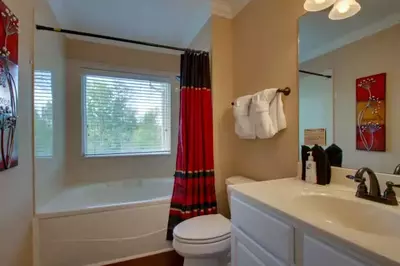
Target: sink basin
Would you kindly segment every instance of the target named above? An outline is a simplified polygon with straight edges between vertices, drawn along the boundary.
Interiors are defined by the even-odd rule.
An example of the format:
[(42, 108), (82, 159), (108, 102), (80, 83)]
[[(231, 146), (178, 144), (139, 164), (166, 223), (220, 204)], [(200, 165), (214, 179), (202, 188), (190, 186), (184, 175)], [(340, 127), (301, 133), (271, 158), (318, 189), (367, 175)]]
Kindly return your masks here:
[(400, 215), (397, 214), (379, 207), (374, 204), (368, 204), (357, 201), (348, 200), (332, 196), (320, 195), (303, 195), (295, 198), (294, 203), (305, 212), (312, 214), (319, 213), (318, 217), (322, 217), (327, 224), (336, 224), (348, 228), (372, 234), (382, 235), (400, 238)]

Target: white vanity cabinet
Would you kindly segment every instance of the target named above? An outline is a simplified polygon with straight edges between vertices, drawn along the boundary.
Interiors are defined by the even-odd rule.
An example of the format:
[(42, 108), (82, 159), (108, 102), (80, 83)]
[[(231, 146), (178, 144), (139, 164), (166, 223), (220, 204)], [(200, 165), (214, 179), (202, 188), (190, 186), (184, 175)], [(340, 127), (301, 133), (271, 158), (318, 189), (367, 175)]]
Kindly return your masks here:
[(307, 235), (304, 235), (303, 248), (303, 265), (312, 266), (322, 266), (320, 265), (329, 266), (337, 266), (341, 265), (346, 266), (361, 266), (365, 265), (357, 260), (350, 257), (321, 242)]
[[(233, 249), (235, 249), (235, 245), (239, 246), (243, 245), (249, 249), (254, 255), (260, 259), (264, 258), (270, 258), (270, 260), (266, 259), (261, 260), (264, 264), (260, 265), (276, 266), (281, 265), (289, 265), (293, 264), (294, 258), (294, 229), (293, 227), (266, 213), (236, 198), (232, 198), (231, 202), (232, 216), (232, 233), (234, 241), (233, 242)], [(240, 256), (233, 256), (233, 262), (235, 258), (239, 259), (237, 264), (233, 263), (233, 266), (238, 266), (243, 264), (238, 264), (241, 260)], [(268, 241), (271, 239), (275, 239), (280, 241)]]
[(384, 265), (379, 263), (374, 263), (363, 255), (348, 251), (345, 247), (322, 237), (314, 231), (308, 231), (300, 226), (296, 221), (283, 214), (279, 214), (262, 206), (253, 200), (249, 200), (234, 193), (231, 199), (232, 225), (232, 251), (231, 249), (232, 266), (324, 266), (361, 266), (365, 265), (372, 266)]
[(232, 239), (231, 237), (232, 244), (231, 255), (232, 261), (232, 265), (243, 265), (266, 266), (282, 266), (287, 265), (275, 257), (260, 246), (239, 229), (234, 226), (232, 228)]
[(235, 243), (237, 244), (236, 248), (237, 260), (235, 264), (236, 265), (248, 265), (261, 266), (265, 266), (266, 264), (264, 263), (255, 255), (245, 246), (241, 243), (239, 241)]

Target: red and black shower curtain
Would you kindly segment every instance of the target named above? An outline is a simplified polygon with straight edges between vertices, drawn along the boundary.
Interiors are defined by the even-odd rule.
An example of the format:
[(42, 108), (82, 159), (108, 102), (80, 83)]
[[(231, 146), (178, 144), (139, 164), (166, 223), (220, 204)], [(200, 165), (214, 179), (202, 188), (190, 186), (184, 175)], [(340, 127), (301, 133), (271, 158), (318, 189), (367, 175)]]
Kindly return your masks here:
[(171, 202), (170, 215), (168, 225), (167, 240), (173, 240), (173, 228), (184, 220), (201, 215), (215, 214), (217, 211), (215, 188), (213, 146), (213, 127), (211, 86), (209, 54), (193, 52), (187, 51), (181, 57), (181, 76), (179, 133), (174, 187)]

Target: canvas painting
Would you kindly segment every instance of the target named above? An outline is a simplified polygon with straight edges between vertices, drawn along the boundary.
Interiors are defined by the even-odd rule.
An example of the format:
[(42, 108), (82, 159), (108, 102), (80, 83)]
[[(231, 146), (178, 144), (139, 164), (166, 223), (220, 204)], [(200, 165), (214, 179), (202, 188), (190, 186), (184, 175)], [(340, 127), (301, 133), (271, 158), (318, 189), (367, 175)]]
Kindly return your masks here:
[(4, 2), (0, 0), (0, 14), (2, 20), (0, 26), (0, 171), (3, 171), (18, 165), (18, 153), (16, 137), (17, 111), (18, 93), (18, 48), (19, 26), (19, 21), (15, 14), (6, 6)]
[(385, 115), (386, 105), (386, 73), (375, 75), (357, 79), (356, 84), (356, 110), (357, 114), (356, 141), (356, 149), (366, 151), (378, 151), (382, 152), (386, 151), (386, 119)]

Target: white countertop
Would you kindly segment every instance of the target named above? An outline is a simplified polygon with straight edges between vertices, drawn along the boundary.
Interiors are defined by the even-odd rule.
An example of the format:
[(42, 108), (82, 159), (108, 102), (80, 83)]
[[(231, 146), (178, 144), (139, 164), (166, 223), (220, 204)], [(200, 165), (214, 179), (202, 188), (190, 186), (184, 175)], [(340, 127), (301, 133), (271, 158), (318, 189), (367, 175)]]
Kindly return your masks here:
[[(400, 223), (400, 206), (389, 206), (373, 202), (355, 197), (355, 188), (337, 184), (333, 184), (326, 186), (322, 186), (310, 184), (296, 178), (283, 179), (253, 183), (232, 186), (234, 193), (238, 192), (247, 197), (271, 208), (279, 211), (308, 225), (345, 241), (373, 254), (379, 257), (389, 259), (391, 262), (400, 263), (400, 232), (396, 231), (393, 235), (389, 234), (381, 235), (358, 230), (348, 227), (339, 221), (332, 221), (329, 216), (329, 212), (334, 212), (341, 208), (340, 205), (334, 206), (321, 212), (308, 210), (303, 205), (299, 205), (299, 197), (314, 195), (339, 198), (348, 201), (359, 204), (364, 204), (365, 210), (371, 209), (372, 211), (381, 210), (388, 213), (394, 218), (398, 216), (397, 223)], [(374, 223), (387, 223), (378, 215), (372, 215), (372, 217), (376, 217), (376, 221), (371, 221)], [(349, 219), (353, 219), (357, 222), (358, 217), (349, 213)], [(396, 222), (396, 218), (390, 221)]]

